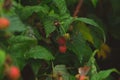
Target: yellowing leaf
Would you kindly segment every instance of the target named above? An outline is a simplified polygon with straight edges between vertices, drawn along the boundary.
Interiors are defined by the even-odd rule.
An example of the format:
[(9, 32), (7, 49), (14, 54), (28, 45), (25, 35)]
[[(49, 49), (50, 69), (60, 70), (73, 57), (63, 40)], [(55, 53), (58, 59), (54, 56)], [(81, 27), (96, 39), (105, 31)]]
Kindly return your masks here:
[(106, 53), (110, 53), (111, 51), (110, 47), (106, 44), (102, 44), (101, 47)]
[(99, 52), (97, 54), (98, 58), (102, 58), (103, 59), (107, 58), (108, 55), (111, 51), (110, 47), (106, 44), (103, 43), (100, 48)]
[(78, 23), (77, 27), (78, 27), (84, 38), (93, 44), (94, 44), (93, 38), (90, 32), (90, 30), (87, 26), (86, 24), (81, 22), (82, 23)]
[(100, 52), (97, 53), (98, 58), (102, 58), (103, 59), (107, 58), (107, 53), (105, 53), (102, 49), (98, 51)]

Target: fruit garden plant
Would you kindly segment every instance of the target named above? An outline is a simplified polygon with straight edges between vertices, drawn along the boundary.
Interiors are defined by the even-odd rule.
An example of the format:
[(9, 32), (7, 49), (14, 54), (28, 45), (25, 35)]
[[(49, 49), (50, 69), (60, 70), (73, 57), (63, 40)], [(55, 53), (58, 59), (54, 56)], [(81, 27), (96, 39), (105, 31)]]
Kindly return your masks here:
[[(34, 0), (30, 3), (29, 0), (27, 5), (22, 4), (20, 0), (0, 0), (0, 80), (23, 80), (27, 76), (31, 78), (28, 80), (111, 80), (109, 77), (112, 72), (120, 73), (115, 69), (100, 70), (98, 65), (97, 64), (95, 56), (101, 57), (105, 58), (105, 52), (107, 53), (111, 52), (109, 47), (106, 43), (106, 35), (104, 30), (94, 19), (85, 17), (77, 17), (77, 12), (73, 16), (69, 10), (67, 6), (67, 1), (63, 0)], [(24, 74), (25, 70), (25, 68), (29, 68), (30, 69), (30, 73), (32, 73), (32, 77), (28, 74)], [(95, 6), (97, 0), (92, 0), (93, 5)], [(78, 8), (80, 7), (78, 4)], [(76, 10), (77, 11), (77, 7)]]

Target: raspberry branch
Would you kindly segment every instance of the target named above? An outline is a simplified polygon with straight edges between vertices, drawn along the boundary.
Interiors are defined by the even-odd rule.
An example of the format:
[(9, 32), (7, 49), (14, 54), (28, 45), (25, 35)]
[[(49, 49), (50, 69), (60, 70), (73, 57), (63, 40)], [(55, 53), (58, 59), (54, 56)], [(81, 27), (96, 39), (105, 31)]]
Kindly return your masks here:
[(83, 3), (83, 0), (79, 0), (79, 1), (78, 5), (77, 5), (73, 15), (73, 17), (77, 17), (77, 16), (80, 11), (80, 9)]

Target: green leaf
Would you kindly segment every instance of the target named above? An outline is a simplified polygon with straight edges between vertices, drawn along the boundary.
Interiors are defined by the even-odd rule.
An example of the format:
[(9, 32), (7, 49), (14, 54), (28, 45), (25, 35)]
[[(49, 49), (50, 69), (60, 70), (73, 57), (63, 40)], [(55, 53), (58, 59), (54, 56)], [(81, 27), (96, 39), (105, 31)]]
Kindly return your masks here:
[(8, 49), (11, 56), (13, 60), (13, 64), (18, 66), (22, 69), (25, 65), (26, 64), (25, 57), (26, 56), (24, 56), (26, 52), (27, 52), (32, 48), (30, 47), (35, 47), (33, 46), (37, 45), (37, 40), (35, 38), (27, 37), (29, 36), (24, 36), (20, 35), (22, 36), (15, 36), (11, 37), (8, 41), (9, 41), (9, 45), (10, 44)]
[(67, 10), (67, 9), (66, 5), (65, 0), (53, 0), (53, 1), (58, 8), (58, 10), (59, 10), (61, 15), (66, 14)]
[(96, 22), (91, 19), (87, 18), (81, 18), (83, 17), (80, 18), (76, 18), (74, 19), (85, 23), (88, 24), (98, 27), (100, 26), (96, 23)]
[(53, 20), (46, 20), (44, 23), (44, 24), (46, 35), (47, 38), (50, 34), (51, 33), (57, 28), (54, 26)]
[(9, 53), (12, 59), (14, 65), (18, 66), (20, 69), (24, 69), (23, 68), (26, 64), (26, 62), (24, 56), (25, 53), (28, 49), (25, 48), (27, 47), (23, 47), (26, 45), (13, 45), (9, 47)]
[(33, 12), (38, 13), (38, 12), (41, 13), (42, 15), (47, 14), (48, 14), (48, 12), (49, 8), (45, 5), (43, 6), (37, 5), (39, 6), (27, 6), (22, 8), (20, 13), (19, 13), (22, 19), (25, 20), (33, 14), (31, 13), (35, 13)]
[(59, 14), (55, 13), (55, 11), (53, 10), (51, 10), (48, 15), (50, 16), (48, 17), (52, 17), (56, 19), (56, 21), (59, 17)]
[(105, 70), (98, 72), (100, 73), (94, 74), (93, 75), (91, 78), (91, 80), (104, 80), (113, 72), (117, 72), (117, 73), (119, 72), (115, 69), (108, 69), (110, 70)]
[(0, 67), (4, 65), (2, 64), (4, 64), (6, 55), (4, 51), (2, 50), (0, 50)]
[(93, 38), (91, 34), (90, 30), (86, 24), (84, 23), (78, 23), (77, 26), (80, 31), (85, 39), (93, 44), (94, 44)]
[(75, 18), (75, 21), (80, 21), (93, 26), (97, 28), (101, 33), (103, 37), (103, 42), (106, 42), (106, 38), (104, 30), (93, 20), (88, 18)]
[(87, 62), (89, 58), (92, 53), (92, 51), (90, 47), (86, 44), (86, 42), (82, 36), (80, 32), (76, 33), (78, 34), (74, 33), (71, 37), (71, 41), (72, 40), (69, 44), (68, 42), (68, 46), (67, 44), (69, 50), (71, 50), (77, 55), (80, 62), (81, 63)]
[(70, 75), (67, 70), (65, 65), (56, 65), (53, 69), (53, 74), (56, 75), (61, 74), (63, 78), (63, 80), (70, 80)]
[(13, 44), (13, 45), (18, 43), (19, 44), (25, 43), (30, 44), (28, 45), (35, 44), (36, 46), (37, 42), (36, 38), (26, 36), (20, 35), (18, 36), (13, 36), (9, 39), (9, 43), (12, 44)]
[(69, 30), (68, 29), (73, 21), (73, 18), (69, 16), (71, 15), (67, 14), (61, 17), (60, 18), (61, 21), (60, 32), (64, 34), (65, 33)]
[(92, 3), (94, 7), (96, 7), (98, 0), (91, 0)]
[(37, 47), (33, 47), (28, 53), (27, 52), (25, 56), (27, 60), (28, 59), (30, 58), (37, 59), (43, 59), (47, 61), (52, 60), (54, 59), (53, 55), (49, 52), (51, 51), (49, 51), (45, 48), (41, 46), (35, 46)]
[(90, 32), (92, 36), (94, 43), (94, 47), (98, 49), (98, 47), (99, 49), (102, 43), (103, 43), (102, 38), (101, 32), (96, 28), (92, 27), (90, 27)]
[(12, 15), (7, 18), (10, 20), (10, 25), (7, 30), (13, 32), (18, 32), (16, 31), (20, 32), (25, 30), (26, 28), (26, 27), (22, 22), (17, 15)]
[(94, 50), (94, 51), (89, 59), (89, 61), (87, 63), (88, 66), (91, 66), (91, 70), (90, 73), (93, 74), (97, 73), (97, 68), (96, 64), (97, 66), (95, 57), (96, 53), (100, 50)]
[(38, 60), (34, 60), (32, 59), (30, 63), (32, 69), (35, 75), (36, 77), (38, 73), (41, 66), (40, 61)]

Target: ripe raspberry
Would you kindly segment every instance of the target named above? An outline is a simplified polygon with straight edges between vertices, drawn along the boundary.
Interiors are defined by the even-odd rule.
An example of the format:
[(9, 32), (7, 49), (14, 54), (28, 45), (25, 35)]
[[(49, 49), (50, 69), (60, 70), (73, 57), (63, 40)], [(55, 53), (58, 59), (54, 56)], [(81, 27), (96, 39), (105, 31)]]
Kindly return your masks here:
[(80, 75), (79, 80), (89, 80), (89, 77), (84, 75)]
[(0, 29), (4, 29), (8, 27), (10, 24), (9, 20), (6, 18), (2, 18), (1, 16), (0, 21)]
[(66, 41), (64, 37), (59, 37), (57, 40), (57, 41), (59, 45), (65, 45), (66, 43)]
[(67, 49), (66, 45), (61, 45), (60, 47), (59, 45), (59, 50), (61, 53), (65, 53)]
[(18, 80), (20, 76), (20, 70), (15, 66), (11, 66), (8, 73), (8, 78), (11, 80)]

